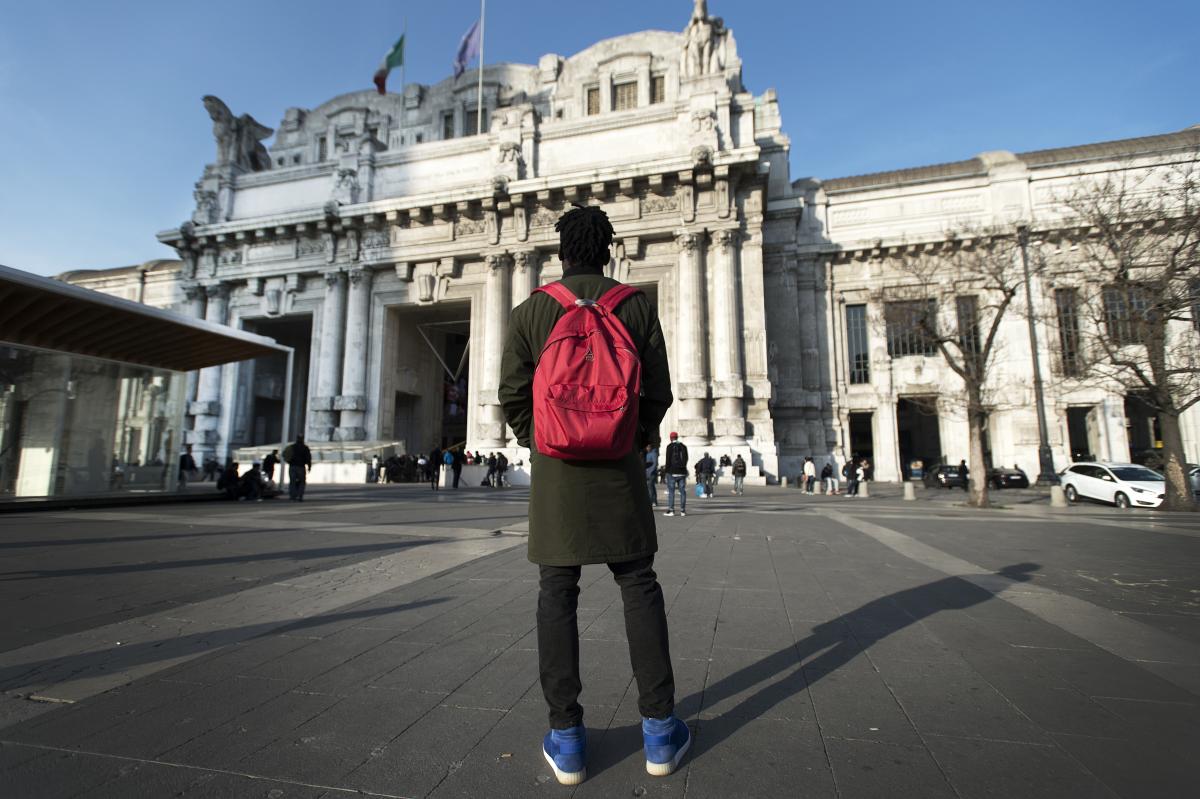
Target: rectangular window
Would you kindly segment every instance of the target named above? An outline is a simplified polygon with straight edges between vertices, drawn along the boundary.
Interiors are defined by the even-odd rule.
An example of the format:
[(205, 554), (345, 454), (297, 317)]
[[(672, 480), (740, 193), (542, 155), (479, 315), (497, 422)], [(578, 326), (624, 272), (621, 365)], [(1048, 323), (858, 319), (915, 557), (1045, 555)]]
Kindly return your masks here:
[(454, 139), (454, 115), (451, 111), (442, 115), (442, 140)]
[(650, 98), (649, 102), (652, 104), (657, 104), (665, 101), (665, 76), (661, 75), (656, 75), (651, 77), (650, 84)]
[(849, 383), (854, 384), (865, 384), (870, 382), (870, 360), (866, 310), (866, 305), (846, 305), (847, 352), (849, 363)]
[(1073, 378), (1080, 375), (1079, 345), (1078, 294), (1076, 288), (1057, 288), (1055, 295), (1063, 374)]
[(320, 162), (327, 160), (328, 154), (327, 149), (328, 151), (327, 137), (321, 136), (318, 140), (318, 154), (317, 161)]
[(1148, 331), (1147, 326), (1150, 319), (1150, 293), (1144, 286), (1132, 285), (1110, 285), (1105, 287), (1103, 294), (1107, 332), (1112, 345), (1121, 346), (1145, 343)]
[(617, 111), (632, 109), (637, 107), (637, 82), (627, 82), (614, 85), (613, 90), (613, 99), (612, 108)]
[[(464, 134), (466, 136), (475, 136), (480, 129), (478, 126), (478, 113), (477, 109), (473, 108), (466, 112)], [(483, 109), (483, 122), (481, 132), (487, 133), (487, 109)]]
[(936, 301), (931, 300), (923, 300), (890, 302), (885, 304), (885, 316), (888, 352), (891, 357), (903, 357), (917, 355), (933, 355), (937, 353), (937, 344), (935, 338), (929, 334), (936, 330)]
[(980, 355), (981, 349), (978, 321), (978, 310), (977, 297), (970, 295), (956, 297), (956, 307), (959, 342), (964, 355), (972, 359), (976, 358)]
[(600, 100), (598, 87), (587, 88), (586, 95), (586, 114), (590, 116), (600, 113)]

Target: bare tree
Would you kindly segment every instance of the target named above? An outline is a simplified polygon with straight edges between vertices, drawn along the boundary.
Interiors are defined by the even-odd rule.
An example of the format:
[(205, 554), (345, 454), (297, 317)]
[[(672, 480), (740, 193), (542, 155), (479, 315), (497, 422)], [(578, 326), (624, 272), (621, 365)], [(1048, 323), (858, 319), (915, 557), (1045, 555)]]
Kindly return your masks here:
[(1080, 177), (1079, 184), (1068, 196), (1059, 198), (1067, 214), (1067, 235), (1075, 251), (1068, 268), (1081, 271), (1089, 286), (1079, 293), (1078, 312), (1078, 371), (1086, 382), (1119, 387), (1140, 397), (1156, 413), (1162, 438), (1162, 464), (1166, 480), (1164, 508), (1172, 510), (1196, 510), (1186, 471), (1179, 416), (1200, 400), (1200, 153), (1192, 152), (1176, 162), (1140, 171), (1122, 170), (1094, 178)]
[(1024, 286), (1016, 234), (1011, 231), (969, 231), (949, 234), (941, 243), (903, 247), (888, 262), (896, 271), (896, 281), (876, 291), (872, 299), (882, 305), (890, 356), (913, 354), (940, 354), (950, 370), (962, 380), (961, 402), (967, 416), (969, 436), (969, 504), (980, 508), (990, 505), (984, 439), (993, 405), (989, 396), (989, 373), (1001, 344), (999, 334), (1003, 322), (1018, 300)]

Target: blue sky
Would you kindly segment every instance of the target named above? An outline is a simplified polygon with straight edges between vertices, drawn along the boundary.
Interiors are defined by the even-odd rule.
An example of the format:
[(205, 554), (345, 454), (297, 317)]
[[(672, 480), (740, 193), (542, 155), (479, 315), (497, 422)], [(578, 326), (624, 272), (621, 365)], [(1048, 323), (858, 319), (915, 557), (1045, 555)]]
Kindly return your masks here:
[[(312, 107), (340, 93), (370, 86), (374, 67), (408, 20), (408, 80), (432, 83), (446, 76), (459, 38), (478, 13), (478, 1), (464, 0), (419, 3), (396, 0), (245, 0), (90, 2), (0, 0), (0, 263), (44, 274), (131, 264), (173, 254), (154, 239), (154, 233), (190, 216), (193, 183), (214, 154), (210, 123), (199, 99), (206, 93), (218, 94), (238, 114), (247, 112), (274, 128), (288, 106)], [(792, 139), (792, 178), (813, 175), (826, 178), (965, 158), (989, 149), (1026, 150), (1174, 131), (1200, 122), (1200, 49), (1193, 38), (1200, 27), (1200, 3), (1145, 0), (1140, 3), (1011, 0), (1004, 3), (709, 0), (709, 10), (734, 30), (750, 91), (778, 90), (785, 129)], [(602, 38), (650, 28), (682, 30), (691, 11), (691, 0), (489, 0), (486, 60), (533, 63), (546, 51), (568, 56)]]

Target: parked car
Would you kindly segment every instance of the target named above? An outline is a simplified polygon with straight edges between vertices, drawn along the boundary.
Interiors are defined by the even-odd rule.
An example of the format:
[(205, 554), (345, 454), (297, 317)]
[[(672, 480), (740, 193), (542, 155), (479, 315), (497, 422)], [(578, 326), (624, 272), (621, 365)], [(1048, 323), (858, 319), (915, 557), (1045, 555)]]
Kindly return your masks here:
[(957, 465), (940, 465), (926, 470), (922, 479), (925, 488), (938, 487), (949, 488), (956, 487), (963, 488), (965, 479), (960, 473)]
[(989, 472), (989, 481), (992, 487), (999, 489), (1008, 488), (1028, 488), (1030, 484), (1026, 473), (1018, 468), (996, 467)]
[(1165, 493), (1165, 479), (1160, 473), (1136, 464), (1091, 462), (1073, 464), (1061, 473), (1061, 481), (1066, 498), (1071, 502), (1087, 499), (1110, 503), (1119, 508), (1140, 507), (1157, 507), (1162, 503)]

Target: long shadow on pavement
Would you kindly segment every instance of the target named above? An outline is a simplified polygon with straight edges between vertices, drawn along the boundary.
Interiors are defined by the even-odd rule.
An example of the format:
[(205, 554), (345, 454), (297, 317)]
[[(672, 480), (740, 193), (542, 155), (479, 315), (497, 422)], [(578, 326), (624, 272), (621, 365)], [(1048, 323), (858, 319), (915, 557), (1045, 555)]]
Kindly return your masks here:
[[(765, 687), (722, 715), (707, 720), (695, 719), (692, 724), (695, 737), (689, 758), (699, 758), (737, 732), (748, 721), (761, 717), (779, 703), (818, 682), (884, 638), (941, 611), (967, 609), (992, 599), (997, 595), (959, 577), (950, 577), (881, 597), (814, 628), (809, 636), (729, 675), (675, 703), (683, 718), (789, 671), (785, 678)], [(588, 763), (591, 778), (640, 751), (642, 743), (639, 724), (611, 728), (601, 733)], [(995, 574), (1017, 582), (1027, 582), (1040, 564), (1022, 563), (1005, 567)]]
[(91, 651), (75, 656), (37, 661), (0, 668), (0, 691), (43, 680), (48, 676), (61, 675), (63, 679), (77, 678), (87, 669), (102, 665), (104, 672), (111, 673), (192, 653), (198, 656), (212, 653), (223, 646), (246, 641), (270, 633), (290, 633), (316, 626), (401, 612), (449, 601), (451, 597), (435, 597), (392, 606), (374, 607), (306, 618), (297, 621), (267, 622), (204, 632)]

